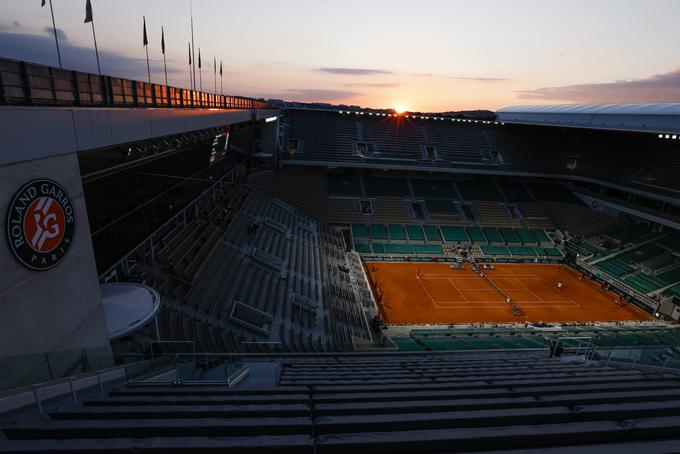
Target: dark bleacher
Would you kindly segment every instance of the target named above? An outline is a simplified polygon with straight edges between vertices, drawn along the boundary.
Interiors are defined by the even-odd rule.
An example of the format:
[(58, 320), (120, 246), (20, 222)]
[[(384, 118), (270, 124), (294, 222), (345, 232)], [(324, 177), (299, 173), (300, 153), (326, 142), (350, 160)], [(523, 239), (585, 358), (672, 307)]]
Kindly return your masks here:
[[(393, 117), (332, 111), (310, 111), (291, 109), (286, 111), (286, 122), (289, 126), (288, 137), (303, 140), (302, 152), (291, 155), (284, 149), (282, 159), (324, 163), (329, 162), (362, 163), (413, 168), (419, 167), (492, 169), (585, 177), (616, 184), (623, 184), (650, 192), (671, 195), (678, 189), (677, 176), (680, 166), (678, 142), (658, 139), (654, 135), (564, 128), (503, 125), (492, 122), (469, 122), (449, 119)], [(530, 202), (522, 190), (511, 184), (501, 190), (508, 189), (508, 197), (517, 201)], [(356, 142), (366, 143), (368, 149), (365, 157), (354, 155)], [(436, 151), (435, 159), (425, 154), (425, 146), (432, 146)]]
[(365, 190), (367, 196), (410, 196), (410, 192), (405, 179), (397, 178), (371, 177), (364, 178)]
[(349, 197), (358, 197), (362, 195), (361, 186), (359, 178), (357, 175), (349, 174), (338, 174), (330, 173), (328, 176), (328, 193), (330, 196)]
[(457, 199), (458, 197), (451, 181), (447, 180), (423, 179), (412, 178), (411, 182), (415, 195), (419, 197), (434, 198)]
[(475, 180), (465, 180), (457, 183), (458, 188), (462, 196), (463, 200), (498, 201), (504, 201), (501, 195), (497, 190), (493, 180), (481, 179)]
[(280, 378), (277, 385), (263, 385), (248, 378), (234, 388), (217, 385), (116, 385), (102, 397), (97, 389), (79, 393), (80, 406), (67, 399), (45, 404), (48, 421), (40, 421), (33, 408), (3, 419), (0, 452), (53, 452), (65, 453), (219, 451), (258, 453), (347, 453), (476, 452), (526, 450), (521, 452), (606, 452), (629, 453), (678, 452), (677, 434), (680, 429), (680, 380), (677, 375), (617, 367), (596, 362), (586, 365), (549, 358), (546, 350), (533, 351), (487, 352), (448, 354), (415, 354), (284, 357), (280, 360)]

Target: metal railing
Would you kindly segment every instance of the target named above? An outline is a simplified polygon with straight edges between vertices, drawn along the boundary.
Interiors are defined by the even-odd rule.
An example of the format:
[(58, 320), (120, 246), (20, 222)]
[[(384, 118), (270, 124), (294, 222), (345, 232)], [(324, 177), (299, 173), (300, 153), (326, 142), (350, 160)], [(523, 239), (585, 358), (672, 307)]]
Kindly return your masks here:
[(138, 81), (104, 75), (98, 75), (8, 59), (0, 58), (0, 105), (28, 105), (94, 107), (118, 107), (122, 108), (137, 107), (241, 109), (277, 109), (276, 105), (264, 99), (260, 99), (203, 92), (176, 87)]
[(550, 346), (551, 350), (551, 356), (554, 356), (561, 344), (564, 353), (572, 354), (576, 356), (582, 355), (586, 358), (589, 358), (594, 348), (595, 347), (591, 336), (566, 336), (562, 337), (558, 337), (556, 341)]
[(599, 348), (593, 358), (600, 360), (603, 366), (607, 366), (611, 364), (626, 367), (630, 369), (637, 368), (650, 370), (655, 372), (680, 374), (680, 348), (677, 346), (642, 346), (630, 348), (622, 347)]

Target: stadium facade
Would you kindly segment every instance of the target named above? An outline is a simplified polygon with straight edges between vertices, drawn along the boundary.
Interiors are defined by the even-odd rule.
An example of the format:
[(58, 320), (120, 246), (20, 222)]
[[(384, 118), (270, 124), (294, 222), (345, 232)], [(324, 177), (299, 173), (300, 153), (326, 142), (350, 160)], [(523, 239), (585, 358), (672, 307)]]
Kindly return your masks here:
[(7, 240), (0, 243), (0, 380), (1, 451), (148, 451), (186, 448), (294, 452), (400, 452), (487, 451), (532, 448), (569, 452), (576, 449), (666, 452), (677, 449), (680, 336), (680, 105), (511, 106), (488, 116), (420, 114), (340, 107), (291, 106), (259, 99), (217, 95), (0, 59), (0, 118), (4, 148), (0, 158), (0, 208)]

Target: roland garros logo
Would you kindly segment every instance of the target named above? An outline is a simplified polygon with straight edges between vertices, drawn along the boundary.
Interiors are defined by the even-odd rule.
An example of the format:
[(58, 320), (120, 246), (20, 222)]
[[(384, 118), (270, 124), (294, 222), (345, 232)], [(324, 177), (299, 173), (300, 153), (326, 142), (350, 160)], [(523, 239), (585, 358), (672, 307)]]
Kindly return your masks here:
[(73, 242), (75, 233), (75, 219), (74, 210), (71, 198), (65, 189), (54, 181), (43, 179), (30, 181), (18, 191), (9, 207), (7, 219), (7, 231), (10, 247), (18, 260), (27, 267), (34, 270), (47, 270), (57, 265), (67, 254)]

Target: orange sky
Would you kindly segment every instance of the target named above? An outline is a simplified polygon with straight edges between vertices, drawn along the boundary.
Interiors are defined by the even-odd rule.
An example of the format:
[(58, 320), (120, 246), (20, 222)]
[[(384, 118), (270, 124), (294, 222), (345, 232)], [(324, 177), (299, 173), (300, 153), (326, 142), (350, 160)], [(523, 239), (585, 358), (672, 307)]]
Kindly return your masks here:
[[(307, 101), (356, 104), (374, 107), (403, 107), (413, 110), (437, 111), (484, 108), (493, 109), (516, 104), (587, 102), (680, 102), (680, 26), (680, 0), (572, 0), (565, 2), (538, 0), (489, 0), (482, 2), (455, 0), (424, 0), (417, 2), (402, 0), (296, 0), (288, 3), (277, 0), (193, 0), (196, 47), (202, 49), (204, 90), (214, 89), (213, 57), (224, 62), (224, 90), (229, 93)], [(190, 39), (189, 0), (92, 0), (103, 73), (133, 78), (146, 79), (145, 53), (141, 43), (142, 14), (146, 16), (153, 81), (163, 81), (160, 29), (164, 25), (170, 85), (189, 86), (187, 44)], [(41, 8), (38, 1), (2, 0), (3, 13), (0, 19), (0, 56), (57, 65), (49, 8)], [(85, 0), (53, 0), (64, 63), (67, 68), (96, 71), (90, 25), (83, 23)]]

